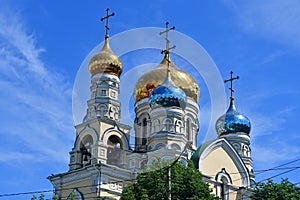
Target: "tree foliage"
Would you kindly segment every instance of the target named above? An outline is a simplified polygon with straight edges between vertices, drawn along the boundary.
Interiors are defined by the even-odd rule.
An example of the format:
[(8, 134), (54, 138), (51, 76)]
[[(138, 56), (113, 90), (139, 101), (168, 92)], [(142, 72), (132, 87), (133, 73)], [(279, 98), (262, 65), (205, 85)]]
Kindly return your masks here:
[[(45, 199), (45, 195), (44, 194), (40, 194), (39, 198), (38, 199), (39, 200), (44, 200)], [(34, 194), (31, 199), (32, 200), (37, 200), (37, 198), (38, 197)]]
[[(75, 200), (76, 196), (76, 193), (74, 189), (70, 194), (68, 198), (68, 200)], [(53, 200), (59, 200), (61, 199), (56, 193), (52, 199)], [(45, 200), (45, 196), (44, 194), (40, 194), (39, 198), (38, 199), (39, 200)], [(38, 197), (34, 194), (31, 199), (32, 200), (37, 200), (37, 198)]]
[(251, 198), (254, 200), (286, 200), (284, 199), (293, 200), (299, 200), (300, 198), (300, 188), (286, 179), (282, 179), (281, 183), (274, 183), (271, 179), (270, 181), (269, 179), (267, 183), (258, 183), (256, 187), (254, 193)]
[(39, 197), (39, 200), (44, 200), (45, 199), (45, 195), (43, 194), (42, 193)]
[(60, 200), (59, 196), (56, 194), (53, 198), (53, 200)]
[[(192, 162), (190, 162), (187, 167), (178, 161), (171, 169), (171, 191), (172, 199), (177, 200), (175, 199), (182, 200), (180, 199), (191, 200), (212, 200), (219, 199), (212, 195), (208, 185), (203, 182), (201, 173), (197, 171)], [(136, 183), (124, 188), (122, 195), (121, 200), (148, 200), (167, 199), (168, 194), (167, 181), (167, 172), (165, 168), (157, 170), (146, 172), (138, 175)]]

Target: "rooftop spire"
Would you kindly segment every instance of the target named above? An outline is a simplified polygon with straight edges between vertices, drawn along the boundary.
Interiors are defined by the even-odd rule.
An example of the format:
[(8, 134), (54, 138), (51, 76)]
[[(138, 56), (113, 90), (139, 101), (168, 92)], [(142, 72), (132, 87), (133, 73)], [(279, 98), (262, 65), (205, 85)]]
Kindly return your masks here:
[(105, 26), (106, 30), (105, 39), (109, 38), (108, 32), (109, 28), (108, 25), (108, 21), (109, 17), (114, 16), (115, 16), (115, 14), (113, 11), (110, 15), (109, 12), (109, 10), (111, 9), (107, 8), (106, 11), (106, 16), (101, 18), (101, 22), (102, 21), (106, 20), (106, 25)]
[(233, 82), (234, 80), (238, 80), (240, 78), (239, 76), (233, 77), (233, 71), (231, 71), (230, 74), (230, 79), (226, 80), (224, 80), (224, 83), (230, 82), (230, 89), (229, 87), (230, 93), (230, 105), (233, 105), (234, 103), (233, 91), (234, 92), (233, 86)]
[(161, 35), (165, 33), (166, 34), (165, 38), (166, 42), (166, 49), (161, 51), (162, 54), (163, 52), (166, 56), (168, 61), (170, 62), (169, 58), (169, 54), (171, 49), (175, 49), (176, 47), (174, 44), (171, 48), (170, 45), (170, 41), (168, 37), (168, 32), (171, 30), (175, 30), (175, 26), (174, 26), (170, 28), (168, 28), (169, 22), (166, 22), (166, 27), (165, 31), (160, 32), (159, 34)]

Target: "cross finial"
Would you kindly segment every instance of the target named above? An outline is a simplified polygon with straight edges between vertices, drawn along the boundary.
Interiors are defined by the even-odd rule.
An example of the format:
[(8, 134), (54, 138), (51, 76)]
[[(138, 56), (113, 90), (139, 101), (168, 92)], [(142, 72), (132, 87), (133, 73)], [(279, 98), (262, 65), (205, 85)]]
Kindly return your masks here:
[(226, 80), (224, 80), (224, 83), (230, 82), (230, 89), (229, 87), (230, 93), (230, 98), (231, 102), (234, 100), (233, 93), (234, 92), (233, 87), (233, 82), (234, 80), (238, 80), (240, 77), (239, 76), (233, 77), (233, 73), (231, 70), (230, 75), (230, 79)]
[(166, 34), (165, 38), (166, 42), (166, 48), (164, 51), (163, 49), (161, 53), (163, 53), (167, 55), (169, 55), (171, 49), (177, 48), (176, 47), (175, 45), (171, 47), (170, 46), (170, 41), (168, 37), (168, 32), (171, 30), (175, 30), (175, 26), (174, 26), (170, 28), (168, 28), (169, 22), (166, 22), (166, 30), (159, 33), (161, 35), (165, 33)]
[(108, 32), (109, 28), (108, 25), (108, 21), (109, 17), (116, 15), (115, 14), (113, 11), (110, 15), (109, 12), (109, 10), (111, 9), (107, 8), (106, 11), (106, 16), (101, 18), (101, 22), (102, 21), (106, 20), (106, 25), (105, 26), (106, 30), (105, 39), (107, 39), (109, 37)]

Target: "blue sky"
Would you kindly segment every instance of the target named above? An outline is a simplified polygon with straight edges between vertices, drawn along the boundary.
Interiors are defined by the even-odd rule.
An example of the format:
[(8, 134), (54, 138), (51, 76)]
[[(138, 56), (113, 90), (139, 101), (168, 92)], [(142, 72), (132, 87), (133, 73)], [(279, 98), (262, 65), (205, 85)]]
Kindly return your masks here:
[[(226, 0), (216, 1), (189, 1), (185, 4), (180, 1), (118, 1), (101, 1), (91, 0), (84, 2), (62, 1), (2, 0), (0, 10), (0, 114), (0, 133), (2, 144), (0, 148), (0, 194), (49, 189), (53, 187), (46, 177), (52, 173), (65, 172), (68, 167), (68, 153), (72, 147), (75, 133), (72, 110), (72, 91), (77, 72), (86, 56), (103, 40), (104, 30), (103, 25), (99, 20), (104, 14), (105, 8), (110, 7), (116, 14), (111, 23), (111, 36), (131, 29), (145, 27), (163, 27), (167, 20), (180, 32), (185, 34), (201, 44), (217, 66), (223, 79), (228, 78), (231, 69), (242, 78), (235, 85), (236, 104), (239, 111), (247, 115), (252, 122), (251, 143), (255, 170), (265, 169), (300, 158), (300, 140), (298, 124), (300, 109), (299, 71), (300, 55), (300, 3), (295, 0), (286, 1), (274, 0), (261, 1), (257, 0), (249, 1)], [(210, 107), (210, 96), (203, 80), (198, 79), (201, 89), (200, 109), (203, 113), (200, 117), (200, 141), (203, 141), (208, 122), (206, 114)], [(161, 58), (160, 53), (139, 54), (134, 52), (122, 57), (125, 71), (142, 62), (134, 60), (133, 56), (158, 62)], [(294, 183), (299, 182), (299, 170), (279, 176), (288, 178)], [(282, 171), (273, 171), (256, 176), (258, 181), (276, 174)], [(30, 195), (17, 198), (19, 199), (30, 199)], [(300, 166), (299, 161), (288, 166)]]

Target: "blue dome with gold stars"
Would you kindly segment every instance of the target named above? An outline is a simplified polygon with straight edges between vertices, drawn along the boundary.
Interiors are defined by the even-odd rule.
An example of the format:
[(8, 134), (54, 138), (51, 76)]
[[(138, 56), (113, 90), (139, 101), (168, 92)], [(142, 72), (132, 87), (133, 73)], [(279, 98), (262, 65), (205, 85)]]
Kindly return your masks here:
[(230, 103), (230, 105), (226, 113), (217, 120), (216, 125), (216, 129), (219, 135), (231, 134), (238, 133), (244, 133), (249, 134), (251, 129), (251, 124), (249, 119), (245, 116), (241, 114), (237, 111), (233, 101), (233, 98)]
[(150, 95), (149, 98), (148, 102), (150, 107), (153, 108), (157, 106), (168, 107), (175, 107), (173, 106), (180, 108), (185, 109), (187, 100), (185, 92), (174, 84), (170, 77), (170, 73), (168, 70), (168, 75), (163, 84), (153, 90)]

